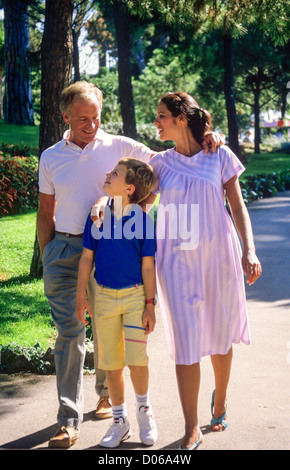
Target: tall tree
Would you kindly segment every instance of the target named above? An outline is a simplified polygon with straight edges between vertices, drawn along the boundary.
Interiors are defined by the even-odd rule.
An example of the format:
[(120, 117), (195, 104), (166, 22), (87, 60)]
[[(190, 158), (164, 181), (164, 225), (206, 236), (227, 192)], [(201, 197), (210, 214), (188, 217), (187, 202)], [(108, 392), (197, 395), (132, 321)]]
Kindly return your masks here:
[[(46, 0), (45, 19), (45, 24), (42, 45), (41, 111), (40, 134), (39, 146), (41, 155), (43, 150), (54, 144), (62, 138), (65, 129), (65, 125), (59, 109), (60, 99), (62, 90), (68, 85), (71, 79), (72, 67), (72, 52), (73, 48), (72, 33), (72, 19), (74, 0)], [(33, 277), (41, 277), (42, 273), (42, 267), (38, 243), (36, 237), (34, 247), (34, 252), (29, 273)]]
[(123, 125), (123, 134), (136, 140), (137, 136), (134, 102), (133, 98), (132, 77), (130, 59), (131, 61), (131, 44), (129, 30), (130, 19), (131, 19), (130, 15), (125, 7), (125, 2), (121, 2), (117, 0), (113, 6), (114, 24), (115, 24), (118, 53), (118, 65), (119, 87), (119, 92)]
[(72, 72), (72, 53), (73, 49), (72, 32), (72, 17), (74, 0), (46, 0), (45, 21), (41, 52), (42, 56), (41, 85), (41, 108), (40, 139), (39, 143), (40, 149), (40, 153), (46, 148), (52, 145), (62, 138), (64, 130), (66, 127), (60, 112), (59, 107), (60, 99), (62, 90), (70, 83)]
[(228, 143), (230, 148), (236, 155), (240, 157), (239, 137), (239, 131), (236, 111), (236, 107), (234, 85), (234, 68), (233, 45), (233, 38), (229, 34), (225, 33), (223, 38), (224, 44), (224, 91), (226, 106), (228, 122)]
[(4, 116), (5, 122), (10, 123), (26, 125), (34, 125), (31, 84), (30, 81), (29, 55), (29, 34), (28, 11), (28, 6), (32, 0), (2, 0), (2, 5), (4, 9), (5, 50), (5, 89)]
[(290, 67), (287, 52), (287, 47), (276, 46), (271, 40), (265, 41), (263, 34), (251, 27), (247, 35), (237, 42), (236, 47), (236, 82), (237, 100), (249, 106), (254, 114), (255, 140), (255, 153), (260, 153), (260, 113), (264, 106), (272, 102), (278, 95), (281, 101), (283, 88), (286, 89), (286, 85), (289, 78), (289, 73)]
[(3, 82), (4, 62), (4, 25), (2, 19), (0, 22), (0, 119), (4, 119), (3, 106)]
[(115, 36), (113, 33), (114, 27), (113, 16), (111, 11), (106, 8), (104, 15), (99, 6), (97, 14), (92, 16), (85, 24), (87, 31), (87, 39), (93, 43), (96, 50), (98, 50), (99, 62), (99, 71), (105, 70), (107, 66), (107, 53), (110, 53), (110, 55), (116, 55), (116, 45)]
[(81, 77), (80, 74), (79, 51), (79, 47), (78, 43), (82, 27), (83, 27), (85, 22), (85, 18), (87, 14), (92, 8), (92, 2), (87, 0), (74, 0), (74, 10), (72, 30), (73, 44), (73, 58), (74, 78), (74, 82), (79, 81)]
[(288, 0), (177, 0), (170, 2), (166, 0), (131, 0), (127, 2), (132, 10), (142, 16), (152, 17), (157, 11), (167, 24), (183, 28), (192, 28), (193, 31), (201, 33), (210, 28), (222, 30), (224, 35), (225, 79), (225, 95), (227, 108), (230, 145), (237, 152), (238, 130), (235, 107), (234, 85), (232, 51), (232, 38), (246, 32), (246, 28), (253, 23), (266, 35), (273, 39), (275, 43), (283, 44), (289, 40), (289, 24), (290, 6)]

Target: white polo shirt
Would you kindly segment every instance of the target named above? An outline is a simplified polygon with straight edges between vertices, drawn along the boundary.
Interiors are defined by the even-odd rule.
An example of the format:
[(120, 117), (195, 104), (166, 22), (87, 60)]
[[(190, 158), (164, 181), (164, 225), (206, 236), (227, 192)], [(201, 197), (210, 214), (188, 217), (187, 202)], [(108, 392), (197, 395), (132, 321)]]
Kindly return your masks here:
[(144, 145), (126, 137), (108, 134), (99, 129), (97, 133), (97, 138), (83, 149), (68, 140), (69, 131), (66, 131), (62, 140), (42, 153), (39, 166), (39, 191), (45, 194), (54, 195), (56, 203), (55, 210), (55, 227), (56, 231), (78, 234), (83, 233), (86, 220), (91, 207), (100, 197), (104, 195), (103, 186), (107, 172), (112, 170), (121, 158), (130, 157), (148, 162), (153, 151)]

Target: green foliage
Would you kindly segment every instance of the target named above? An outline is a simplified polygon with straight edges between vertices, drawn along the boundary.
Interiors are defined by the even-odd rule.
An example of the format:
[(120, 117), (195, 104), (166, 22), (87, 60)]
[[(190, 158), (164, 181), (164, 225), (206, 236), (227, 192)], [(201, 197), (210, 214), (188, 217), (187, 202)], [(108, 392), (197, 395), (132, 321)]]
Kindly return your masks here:
[[(2, 157), (0, 154), (0, 217), (5, 214), (18, 212), (37, 207), (38, 195), (38, 179), (37, 175), (38, 161), (37, 157), (31, 156), (15, 156), (18, 149), (7, 147), (6, 145)], [(11, 156), (6, 155), (11, 151)], [(25, 152), (27, 153), (27, 148), (25, 148)]]
[(32, 159), (35, 155), (35, 151), (25, 144), (21, 144), (17, 143), (18, 144), (7, 143), (4, 143), (0, 144), (0, 154), (4, 157), (20, 157), (18, 156), (25, 157), (32, 157)]
[[(151, 149), (157, 152), (173, 146), (175, 144), (168, 142), (161, 142), (157, 134), (155, 126), (152, 124), (137, 124), (137, 140), (145, 145)], [(104, 131), (114, 135), (123, 135), (123, 125), (122, 121), (112, 121), (108, 123), (101, 126)]]
[(244, 178), (246, 179), (241, 178), (240, 181), (241, 188), (244, 200), (246, 204), (250, 203), (257, 199), (265, 198), (274, 196), (279, 192), (287, 190), (290, 190), (290, 169), (283, 171), (279, 172), (275, 172), (268, 174), (262, 173), (258, 173), (255, 175), (249, 175)]
[(221, 64), (223, 59), (221, 35), (215, 34), (206, 34), (201, 38), (197, 39), (184, 34), (176, 43), (168, 46), (166, 50), (160, 49), (155, 49), (142, 74), (133, 81), (134, 91), (134, 98), (137, 123), (152, 123), (155, 117), (158, 103), (160, 98), (165, 92), (181, 90), (193, 95), (196, 100), (203, 108), (208, 109), (212, 117), (213, 127), (227, 134), (227, 121), (223, 85), (223, 68)]
[(102, 124), (106, 124), (112, 122), (116, 122), (121, 121), (121, 115), (119, 99), (119, 95), (118, 72), (114, 70), (102, 69), (99, 74), (95, 77), (91, 77), (90, 80), (93, 83), (103, 92), (103, 103), (101, 119), (102, 119)]
[(174, 146), (175, 145), (171, 142), (167, 141), (168, 142), (161, 142), (157, 133), (156, 128), (153, 124), (137, 124), (137, 129), (138, 141), (142, 142), (145, 145), (156, 152), (161, 151)]
[(289, 19), (290, 9), (288, 0), (217, 0), (213, 1), (203, 0), (176, 0), (172, 1), (164, 0), (126, 0), (126, 4), (134, 14), (138, 14), (142, 17), (153, 19), (155, 15), (160, 16), (162, 20), (171, 26), (182, 29), (189, 28), (203, 32), (212, 29), (220, 29), (225, 31), (229, 31), (234, 35), (240, 35), (244, 33), (249, 25), (255, 22), (269, 37), (274, 38), (277, 43), (285, 43), (289, 38)]
[(45, 374), (50, 364), (45, 358), (45, 352), (41, 346), (37, 341), (33, 346), (27, 347), (20, 346), (15, 343), (10, 344), (5, 346), (1, 346), (0, 352), (1, 358), (0, 370), (10, 372), (10, 368), (14, 372), (18, 372), (27, 371), (32, 372), (41, 373)]
[(289, 39), (289, 22), (290, 8), (289, 1), (285, 0), (276, 0), (272, 1), (266, 0), (261, 1), (257, 0), (255, 3), (258, 3), (256, 10), (256, 22), (261, 31), (275, 42), (275, 44), (285, 44)]
[(167, 52), (161, 49), (155, 49), (152, 57), (148, 62), (144, 71), (140, 76), (138, 80), (133, 80), (134, 96), (136, 115), (136, 121), (140, 123), (152, 123), (156, 115), (156, 111), (160, 97), (166, 92), (171, 91), (184, 90), (190, 94), (195, 95), (195, 80), (198, 78), (192, 73), (185, 72), (179, 57), (174, 48)]
[[(7, 213), (11, 210), (13, 206), (13, 202), (15, 201), (17, 197), (17, 193), (16, 191), (11, 185), (10, 179), (6, 177), (6, 176), (2, 174), (0, 178), (0, 216), (4, 214), (5, 213)], [(1, 157), (0, 159), (0, 170), (2, 169), (3, 170), (1, 163)]]
[(192, 68), (195, 72), (197, 76), (195, 83), (196, 91), (195, 99), (202, 107), (208, 110), (212, 117), (213, 129), (219, 129), (227, 136), (228, 130), (227, 117), (224, 90), (224, 68), (223, 63), (224, 59), (223, 42), (223, 35), (219, 32), (214, 32), (210, 33), (206, 32), (203, 36), (190, 41), (188, 48), (186, 59), (187, 64), (187, 69)]
[(248, 105), (249, 114), (254, 107), (255, 101), (255, 96), (259, 97), (259, 101), (260, 109), (281, 109), (281, 99), (285, 93), (287, 82), (289, 79), (290, 64), (288, 50), (284, 47), (278, 47), (273, 41), (269, 39), (265, 42), (265, 36), (257, 28), (251, 27), (246, 35), (234, 43), (235, 55), (235, 78), (236, 99), (244, 105)]

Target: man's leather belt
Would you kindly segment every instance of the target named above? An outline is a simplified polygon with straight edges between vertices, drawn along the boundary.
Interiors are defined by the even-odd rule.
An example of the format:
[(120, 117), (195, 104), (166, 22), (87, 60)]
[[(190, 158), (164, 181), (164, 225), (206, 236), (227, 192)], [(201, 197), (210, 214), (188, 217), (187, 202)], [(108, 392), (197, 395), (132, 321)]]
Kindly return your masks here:
[(55, 231), (56, 234), (59, 234), (64, 236), (68, 238), (74, 237), (81, 238), (83, 237), (83, 234), (72, 234), (64, 232)]

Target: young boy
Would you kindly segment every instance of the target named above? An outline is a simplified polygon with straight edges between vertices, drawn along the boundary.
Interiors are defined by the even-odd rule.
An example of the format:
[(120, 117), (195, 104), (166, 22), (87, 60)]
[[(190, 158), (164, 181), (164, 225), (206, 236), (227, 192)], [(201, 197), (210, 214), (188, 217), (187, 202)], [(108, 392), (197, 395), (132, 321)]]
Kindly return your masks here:
[(149, 382), (148, 359), (146, 351), (147, 336), (155, 329), (155, 268), (154, 259), (156, 247), (153, 222), (141, 209), (137, 203), (146, 198), (151, 191), (154, 181), (153, 170), (146, 163), (130, 158), (120, 160), (111, 172), (107, 173), (103, 188), (112, 198), (111, 206), (106, 215), (101, 228), (97, 228), (88, 216), (83, 239), (83, 251), (79, 266), (76, 306), (76, 316), (82, 322), (87, 324), (83, 314), (86, 309), (91, 316), (91, 307), (86, 298), (86, 286), (95, 260), (95, 276), (97, 283), (96, 308), (96, 319), (99, 349), (99, 368), (106, 370), (108, 386), (113, 410), (113, 423), (99, 444), (104, 447), (116, 447), (131, 436), (130, 425), (128, 419), (125, 398), (124, 366), (128, 365), (137, 403), (137, 417), (140, 439), (146, 445), (153, 445), (157, 438), (157, 430), (148, 395)]

